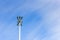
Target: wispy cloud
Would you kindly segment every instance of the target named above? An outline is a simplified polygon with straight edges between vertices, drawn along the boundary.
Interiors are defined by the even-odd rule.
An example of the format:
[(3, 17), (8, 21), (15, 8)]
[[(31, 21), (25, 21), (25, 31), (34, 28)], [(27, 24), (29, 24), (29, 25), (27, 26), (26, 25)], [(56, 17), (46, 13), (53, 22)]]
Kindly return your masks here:
[[(59, 24), (60, 24), (60, 21), (59, 20), (60, 20), (60, 12), (59, 12), (60, 8), (59, 8), (59, 3), (58, 4), (59, 0), (50, 0), (50, 1), (48, 1), (46, 4), (48, 4), (44, 9), (42, 8), (43, 10), (42, 11), (45, 11), (45, 9), (46, 9), (46, 14), (42, 16), (43, 18), (42, 26), (39, 25), (37, 26), (38, 27), (38, 26), (41, 27), (44, 26), (45, 31), (46, 30), (46, 36), (44, 38), (41, 38), (42, 36), (40, 36), (40, 38), (38, 37), (38, 39), (41, 39), (41, 40), (60, 40), (60, 38), (59, 38), (60, 36), (59, 36), (60, 34), (59, 33), (60, 33), (59, 27), (60, 28), (60, 25)], [(37, 29), (31, 32), (31, 34), (28, 34), (27, 38), (28, 40), (36, 40), (36, 38), (33, 38), (38, 35), (38, 32), (36, 30), (38, 30), (38, 31), (42, 31), (42, 30), (38, 30), (39, 28), (36, 28)], [(38, 7), (35, 8), (39, 9)], [(42, 7), (44, 7), (43, 5)], [(37, 35), (35, 33), (37, 33)], [(55, 5), (55, 4), (57, 4)], [(49, 6), (50, 5), (50, 7)], [(56, 7), (54, 8), (54, 7)], [(50, 8), (52, 8), (50, 9)], [(36, 10), (34, 9), (34, 10)], [(40, 12), (39, 13), (40, 14)], [(46, 0), (47, 1), (47, 0)], [(49, 4), (48, 3), (49, 3)], [(35, 7), (35, 6), (34, 6)], [(46, 8), (47, 8), (47, 9)], [(44, 14), (44, 13), (43, 13)], [(43, 30), (44, 31), (44, 30)], [(41, 32), (40, 32), (41, 33)], [(40, 35), (40, 34), (39, 35)]]
[[(59, 28), (60, 28), (60, 11), (59, 11), (60, 10), (60, 1), (59, 0), (27, 0), (25, 1), (20, 5), (20, 3), (19, 3), (20, 1), (18, 3), (15, 3), (19, 5), (12, 5), (12, 3), (11, 4), (9, 4), (10, 6), (8, 6), (8, 8), (3, 7), (3, 5), (1, 4), (2, 7), (0, 7), (0, 8), (2, 8), (0, 9), (2, 11), (0, 12), (3, 16), (0, 17), (2, 20), (1, 20), (0, 26), (2, 26), (0, 27), (0, 30), (3, 30), (3, 32), (0, 31), (1, 33), (0, 34), (1, 34), (1, 36), (0, 35), (1, 39), (3, 39), (3, 37), (6, 37), (4, 39), (6, 39), (6, 40), (17, 40), (17, 34), (19, 33), (17, 32), (18, 30), (16, 29), (16, 24), (15, 24), (16, 22), (15, 22), (15, 16), (17, 16), (17, 15), (22, 15), (24, 17), (24, 20), (23, 21), (26, 22), (26, 24), (24, 22), (23, 27), (22, 27), (23, 29), (22, 29), (23, 31), (22, 31), (22, 37), (23, 39), (22, 40), (40, 40), (41, 39), (41, 40), (60, 40), (59, 36), (60, 37), (60, 29)], [(42, 22), (41, 19), (38, 19), (38, 17), (42, 17)], [(13, 37), (16, 36), (16, 39), (14, 39)], [(31, 21), (27, 21), (31, 19)], [(25, 32), (25, 36), (24, 36), (24, 32)], [(6, 5), (8, 4), (5, 3)], [(30, 15), (32, 15), (32, 17)], [(34, 14), (35, 16), (33, 16)], [(7, 21), (8, 19), (9, 21)], [(26, 25), (24, 26), (24, 24)], [(7, 27), (5, 28), (5, 26)], [(13, 35), (12, 37), (11, 35)], [(5, 20), (4, 20), (5, 17)], [(3, 16), (5, 16), (3, 17)], [(34, 17), (36, 17), (34, 18)], [(27, 19), (25, 20), (25, 19)], [(3, 21), (5, 21), (3, 22)], [(9, 24), (7, 25), (7, 24)], [(10, 34), (12, 34), (10, 35)], [(12, 0), (11, 0), (12, 1)], [(8, 1), (7, 1), (8, 2)], [(13, 3), (14, 4), (14, 3)], [(1, 9), (2, 9), (2, 10)], [(3, 14), (4, 14), (4, 15)], [(33, 14), (33, 15), (32, 15)], [(30, 17), (31, 17), (31, 18)], [(30, 19), (29, 18), (30, 18)], [(37, 20), (38, 19), (38, 20)], [(5, 29), (4, 29), (5, 28)], [(3, 29), (4, 29), (4, 30)], [(25, 31), (24, 30), (25, 30)], [(13, 34), (14, 34), (14, 35)], [(24, 37), (23, 37), (24, 36)]]

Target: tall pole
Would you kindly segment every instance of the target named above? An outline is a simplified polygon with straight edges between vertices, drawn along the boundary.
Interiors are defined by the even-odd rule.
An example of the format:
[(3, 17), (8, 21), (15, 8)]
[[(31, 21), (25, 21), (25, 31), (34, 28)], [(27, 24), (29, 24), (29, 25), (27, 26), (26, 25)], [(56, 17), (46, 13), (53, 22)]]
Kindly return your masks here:
[(19, 40), (21, 40), (21, 26), (19, 26), (19, 34), (18, 37), (19, 35)]
[(19, 35), (17, 36), (19, 36), (19, 40), (21, 40), (21, 33), (22, 21), (22, 17), (20, 16), (18, 16), (17, 19), (18, 20), (17, 23)]

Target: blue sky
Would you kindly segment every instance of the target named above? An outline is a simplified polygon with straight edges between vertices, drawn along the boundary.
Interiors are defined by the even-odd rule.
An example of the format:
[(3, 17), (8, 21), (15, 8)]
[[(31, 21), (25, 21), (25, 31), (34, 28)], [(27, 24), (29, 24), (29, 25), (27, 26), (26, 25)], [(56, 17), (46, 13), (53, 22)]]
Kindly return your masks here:
[(17, 20), (16, 17), (19, 16), (23, 16), (23, 20), (22, 33), (21, 31), (22, 35), (21, 33), (22, 37), (21, 35), (22, 39), (20, 40), (60, 40), (60, 0), (0, 0), (0, 40), (18, 40), (18, 28), (16, 24), (17, 24)]

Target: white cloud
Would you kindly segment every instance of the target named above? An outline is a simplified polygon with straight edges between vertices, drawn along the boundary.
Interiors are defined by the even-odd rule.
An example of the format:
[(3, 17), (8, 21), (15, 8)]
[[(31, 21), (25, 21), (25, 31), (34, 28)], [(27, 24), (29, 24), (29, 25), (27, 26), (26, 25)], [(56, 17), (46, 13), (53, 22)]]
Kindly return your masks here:
[(58, 8), (56, 9), (51, 11), (47, 13), (48, 14), (44, 16), (44, 22), (42, 23), (47, 23), (45, 25), (47, 30), (47, 34), (48, 33), (45, 38), (41, 39), (44, 40), (60, 40), (59, 36), (60, 38), (60, 10), (59, 12), (60, 8)]

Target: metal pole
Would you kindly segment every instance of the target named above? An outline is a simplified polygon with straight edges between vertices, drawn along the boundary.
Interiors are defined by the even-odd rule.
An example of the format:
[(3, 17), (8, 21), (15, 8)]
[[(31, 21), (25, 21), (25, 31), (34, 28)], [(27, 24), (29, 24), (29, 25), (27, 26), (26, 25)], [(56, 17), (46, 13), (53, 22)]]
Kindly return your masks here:
[(19, 16), (17, 16), (17, 21), (18, 19), (17, 24), (19, 33), (18, 37), (19, 35), (19, 40), (21, 40), (21, 32), (22, 20), (23, 17)]
[(21, 26), (19, 26), (19, 40), (21, 40)]
[(20, 25), (19, 27), (19, 40), (20, 40)]

